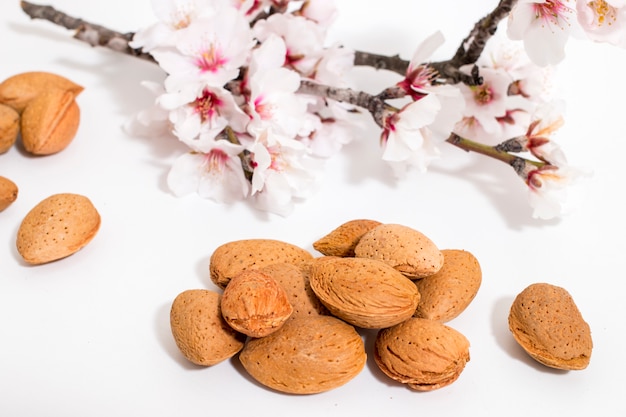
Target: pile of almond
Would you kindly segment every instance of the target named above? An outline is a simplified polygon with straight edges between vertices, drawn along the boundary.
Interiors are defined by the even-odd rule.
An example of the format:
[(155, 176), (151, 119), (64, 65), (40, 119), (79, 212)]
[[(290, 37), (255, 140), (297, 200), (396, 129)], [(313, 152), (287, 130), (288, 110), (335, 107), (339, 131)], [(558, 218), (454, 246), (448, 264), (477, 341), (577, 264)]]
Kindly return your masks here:
[(456, 317), (467, 308), (479, 289), (482, 278), (479, 262), (470, 252), (454, 249), (440, 250), (431, 239), (415, 229), (397, 224), (384, 224), (374, 220), (358, 219), (343, 224), (313, 243), (313, 248), (322, 255), (315, 256), (304, 249), (286, 242), (269, 239), (253, 239), (228, 242), (218, 247), (212, 254), (209, 267), (212, 281), (220, 290), (196, 289), (184, 291), (175, 298), (171, 307), (170, 323), (175, 342), (184, 356), (194, 364), (210, 366), (237, 355), (245, 370), (260, 384), (280, 392), (296, 394), (320, 393), (344, 385), (361, 372), (368, 356), (360, 330), (373, 329), (376, 333), (373, 357), (380, 370), (391, 379), (419, 391), (429, 391), (446, 386), (457, 380), (469, 359), (469, 343), (464, 335), (444, 323)]
[[(17, 142), (20, 132), (24, 149), (31, 154), (40, 156), (53, 154), (61, 151), (69, 145), (76, 135), (80, 119), (80, 111), (75, 99), (83, 90), (83, 87), (64, 77), (50, 72), (34, 71), (13, 75), (0, 83), (0, 154), (6, 153)], [(0, 212), (6, 208), (16, 200), (19, 188), (7, 177), (0, 177)]]
[[(64, 77), (50, 72), (34, 71), (17, 74), (6, 79), (0, 83), (0, 154), (6, 153), (16, 142), (20, 136), (24, 149), (31, 154), (39, 156), (55, 154), (66, 148), (72, 141), (77, 133), (80, 117), (80, 111), (75, 99), (83, 91), (83, 87)], [(41, 201), (27, 213), (19, 227), (16, 239), (17, 251), (28, 264), (42, 264), (58, 260), (73, 254), (89, 243), (98, 231), (100, 224), (100, 215), (89, 199), (85, 196), (71, 193), (60, 193), (49, 196)], [(0, 176), (0, 211), (4, 210), (16, 200), (18, 195), (18, 186), (7, 177)]]

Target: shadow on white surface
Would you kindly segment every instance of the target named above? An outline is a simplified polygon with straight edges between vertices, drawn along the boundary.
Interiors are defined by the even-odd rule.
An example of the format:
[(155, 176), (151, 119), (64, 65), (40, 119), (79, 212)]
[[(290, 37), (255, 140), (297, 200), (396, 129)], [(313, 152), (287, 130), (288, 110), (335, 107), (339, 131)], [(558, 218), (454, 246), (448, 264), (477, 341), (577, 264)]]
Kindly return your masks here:
[(182, 368), (189, 371), (202, 370), (206, 368), (201, 366), (196, 365), (186, 359), (180, 352), (174, 340), (170, 330), (169, 320), (170, 314), (171, 302), (160, 306), (156, 312), (154, 329), (158, 343), (170, 358)]
[(493, 309), (492, 320), (492, 329), (494, 337), (497, 343), (507, 355), (514, 359), (523, 363), (540, 372), (558, 375), (568, 373), (568, 371), (552, 368), (542, 365), (527, 354), (524, 350), (515, 340), (509, 330), (508, 321), (509, 311), (515, 297), (502, 297), (495, 301)]

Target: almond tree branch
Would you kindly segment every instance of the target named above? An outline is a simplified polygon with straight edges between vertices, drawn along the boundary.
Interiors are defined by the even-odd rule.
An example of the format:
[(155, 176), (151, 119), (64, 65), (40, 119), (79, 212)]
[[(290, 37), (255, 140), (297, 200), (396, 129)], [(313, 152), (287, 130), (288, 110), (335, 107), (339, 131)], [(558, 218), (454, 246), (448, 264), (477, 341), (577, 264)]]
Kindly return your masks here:
[(132, 32), (126, 33), (122, 33), (114, 31), (102, 26), (85, 21), (81, 19), (70, 16), (47, 5), (38, 5), (25, 1), (21, 1), (20, 4), (25, 13), (33, 19), (44, 19), (70, 30), (75, 30), (74, 38), (87, 43), (92, 46), (99, 46), (108, 48), (118, 52), (144, 59), (154, 62), (154, 58), (151, 55), (130, 47), (129, 43), (134, 35)]

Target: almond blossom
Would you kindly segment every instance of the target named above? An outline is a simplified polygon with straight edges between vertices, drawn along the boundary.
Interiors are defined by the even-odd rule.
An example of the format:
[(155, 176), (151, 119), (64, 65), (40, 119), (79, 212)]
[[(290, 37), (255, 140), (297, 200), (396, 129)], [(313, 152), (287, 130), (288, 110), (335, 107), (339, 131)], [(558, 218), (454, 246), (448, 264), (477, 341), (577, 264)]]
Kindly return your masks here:
[(151, 0), (153, 11), (158, 20), (157, 22), (137, 32), (133, 38), (129, 45), (134, 48), (142, 48), (147, 52), (151, 51), (158, 47), (174, 46), (177, 40), (177, 36), (194, 21), (204, 14), (210, 14), (213, 10), (214, 1), (210, 0)]
[(251, 194), (255, 206), (261, 210), (268, 211), (285, 216), (291, 213), (296, 199), (308, 197), (315, 188), (316, 184), (315, 170), (319, 168), (319, 163), (312, 159), (307, 157), (307, 149), (303, 144), (295, 140), (276, 135), (269, 129), (259, 133), (254, 142), (249, 148), (252, 156), (251, 162), (254, 168), (251, 184)]
[(383, 131), (381, 139), (384, 150), (382, 157), (383, 160), (394, 163), (397, 174), (401, 172), (397, 163), (401, 162), (415, 166), (421, 171), (425, 171), (430, 162), (438, 157), (439, 153), (432, 143), (432, 134), (426, 127), (433, 122), (441, 109), (441, 105), (435, 95), (429, 94), (417, 101), (408, 104), (398, 111), (390, 111), (384, 119)]
[(201, 197), (211, 199), (217, 202), (228, 203), (241, 200), (249, 195), (250, 185), (245, 176), (238, 155), (243, 151), (243, 147), (224, 140), (203, 141), (196, 150), (182, 155), (175, 161), (168, 174), (167, 183), (171, 191), (177, 196), (181, 196), (195, 192)]
[(571, 26), (575, 21), (575, 10), (571, 7), (571, 0), (518, 0), (509, 15), (507, 33), (512, 40), (522, 40), (526, 51), (533, 62), (540, 66), (553, 65), (559, 63), (565, 56), (564, 49), (571, 32)]
[(246, 19), (236, 9), (225, 7), (210, 16), (202, 16), (189, 25), (183, 33), (178, 37), (175, 48), (158, 48), (151, 52), (155, 59), (168, 75), (165, 81), (165, 87), (168, 92), (191, 90), (197, 93), (206, 86), (221, 87), (227, 82), (238, 76), (242, 65), (246, 64), (251, 50), (254, 45), (253, 34)]
[(272, 35), (258, 48), (253, 52), (247, 81), (250, 91), (247, 103), (247, 111), (250, 117), (248, 129), (252, 135), (271, 127), (275, 132), (293, 138), (301, 131), (307, 109), (308, 100), (304, 97), (295, 94), (300, 85), (300, 77), (298, 73), (282, 66), (286, 50), (285, 44), (281, 38)]
[(578, 22), (588, 37), (592, 40), (600, 42), (605, 42), (622, 47), (626, 47), (626, 0), (578, 0), (577, 4)]

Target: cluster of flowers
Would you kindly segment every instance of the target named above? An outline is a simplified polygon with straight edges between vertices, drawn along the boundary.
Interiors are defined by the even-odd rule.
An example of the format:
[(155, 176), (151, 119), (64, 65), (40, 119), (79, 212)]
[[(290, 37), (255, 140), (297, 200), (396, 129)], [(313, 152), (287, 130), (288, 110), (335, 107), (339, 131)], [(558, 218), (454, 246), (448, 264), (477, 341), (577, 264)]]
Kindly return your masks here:
[[(191, 149), (175, 161), (168, 176), (168, 185), (177, 196), (192, 193), (224, 203), (248, 199), (258, 208), (287, 216), (297, 200), (307, 197), (316, 187), (316, 174), (325, 159), (335, 154), (359, 132), (359, 103), (333, 99), (324, 94), (327, 88), (301, 90), (304, 83), (347, 90), (356, 52), (339, 45), (327, 45), (326, 33), (337, 12), (333, 0), (152, 0), (158, 22), (136, 33), (130, 45), (151, 54), (167, 75), (163, 84), (146, 83), (156, 94), (155, 106), (140, 113), (137, 119), (142, 125), (163, 128)], [(394, 87), (395, 96), (407, 100), (399, 108), (387, 104), (377, 121), (381, 128), (382, 159), (388, 162), (399, 177), (410, 167), (424, 171), (439, 154), (437, 146), (454, 134), (467, 140), (500, 147), (506, 151), (529, 152), (537, 161), (516, 169), (528, 186), (535, 217), (550, 218), (563, 212), (565, 187), (576, 177), (578, 171), (568, 166), (562, 151), (549, 137), (562, 123), (561, 107), (555, 105), (548, 91), (549, 67), (563, 59), (563, 47), (574, 27), (581, 28), (591, 39), (626, 46), (624, 18), (626, 0), (545, 0), (541, 1), (519, 0), (514, 5), (507, 22), (508, 41), (497, 48), (492, 41), (476, 63), (484, 83), (476, 86), (444, 83), (426, 61), (444, 39), (439, 32), (426, 39), (416, 50), (403, 76)], [(473, 64), (458, 70), (471, 73)]]

